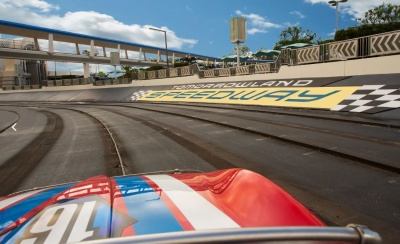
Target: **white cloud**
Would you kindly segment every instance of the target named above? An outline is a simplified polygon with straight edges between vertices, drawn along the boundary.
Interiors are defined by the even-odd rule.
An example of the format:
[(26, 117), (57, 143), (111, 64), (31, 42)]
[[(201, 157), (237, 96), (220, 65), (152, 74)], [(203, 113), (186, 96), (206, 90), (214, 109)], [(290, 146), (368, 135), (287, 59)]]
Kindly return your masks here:
[(329, 33), (328, 32), (328, 36), (334, 37), (336, 33), (336, 31), (334, 28), (333, 32)]
[[(351, 0), (347, 2), (338, 4), (341, 11), (350, 15), (356, 18), (360, 18), (364, 17), (364, 13), (370, 9), (374, 8), (384, 3), (389, 4), (389, 3), (398, 5), (399, 4), (399, 0)], [(304, 0), (305, 2), (313, 4), (327, 4), (328, 6), (328, 1), (326, 0)]]
[(301, 23), (298, 22), (294, 23), (286, 22), (284, 23), (283, 24), (283, 25), (289, 27), (293, 26), (297, 26)]
[(267, 31), (262, 29), (254, 28), (250, 28), (252, 29), (247, 30), (247, 32), (250, 36), (251, 35), (258, 33), (267, 33)]
[(246, 14), (240, 11), (241, 10), (236, 10), (235, 13), (240, 16), (246, 18), (248, 22), (247, 22), (250, 28), (246, 31), (249, 35), (253, 35), (257, 33), (268, 33), (267, 29), (270, 28), (278, 28), (282, 27), (281, 25), (270, 22), (263, 17), (257, 14), (252, 13), (248, 14)]
[(52, 13), (48, 13), (44, 14), (32, 9), (32, 4), (38, 3), (37, 7), (43, 12), (52, 9), (56, 7), (41, 0), (0, 0), (0, 13), (1, 19), (38, 26), (78, 33), (136, 43), (159, 47), (164, 47), (164, 37), (163, 33), (154, 31), (147, 29), (150, 27), (161, 29), (167, 31), (168, 45), (171, 49), (181, 49), (185, 46), (193, 47), (193, 45), (197, 44), (197, 40), (178, 37), (175, 32), (167, 27), (158, 27), (150, 25), (141, 26), (136, 24), (129, 25), (118, 21), (109, 15), (91, 11), (68, 12), (62, 16)]
[(38, 9), (42, 12), (48, 12), (54, 9), (54, 10), (58, 10), (60, 8), (56, 5), (53, 5), (41, 0), (2, 0), (0, 4), (4, 4), (5, 5), (19, 7), (19, 8)]
[(294, 11), (290, 12), (290, 14), (295, 15), (301, 19), (304, 19), (306, 16), (299, 11)]
[[(64, 15), (58, 15), (53, 11), (59, 9), (58, 6), (50, 4), (43, 0), (0, 0), (0, 13), (1, 19), (15, 22), (61, 30), (95, 36), (158, 47), (165, 48), (164, 34), (160, 32), (150, 30), (147, 28), (151, 27), (167, 31), (168, 44), (169, 48), (173, 49), (192, 48), (198, 41), (193, 39), (189, 39), (178, 37), (175, 32), (167, 27), (160, 27), (149, 25), (140, 26), (135, 24), (129, 25), (118, 21), (109, 15), (91, 11), (68, 12)], [(75, 44), (55, 42), (54, 44), (55, 51), (70, 53), (75, 53)], [(57, 70), (83, 70), (82, 64), (57, 62)], [(47, 50), (48, 41), (44, 40), (39, 40), (39, 44), (43, 50)], [(137, 58), (139, 54), (130, 52), (129, 57)], [(91, 49), (80, 44), (80, 51)], [(106, 65), (100, 65), (104, 71), (110, 68)], [(103, 55), (102, 48), (98, 48), (99, 55)], [(110, 51), (116, 50), (106, 49), (108, 58)], [(121, 55), (125, 55), (125, 51), (121, 51)], [(155, 55), (147, 55), (148, 59)]]
[(241, 10), (236, 10), (235, 13), (240, 16), (245, 18), (250, 21), (249, 22), (250, 26), (252, 26), (262, 28), (280, 28), (281, 26), (282, 25), (275, 24), (271, 22), (270, 22), (263, 17), (257, 14), (252, 13), (250, 14), (245, 14), (240, 11)]

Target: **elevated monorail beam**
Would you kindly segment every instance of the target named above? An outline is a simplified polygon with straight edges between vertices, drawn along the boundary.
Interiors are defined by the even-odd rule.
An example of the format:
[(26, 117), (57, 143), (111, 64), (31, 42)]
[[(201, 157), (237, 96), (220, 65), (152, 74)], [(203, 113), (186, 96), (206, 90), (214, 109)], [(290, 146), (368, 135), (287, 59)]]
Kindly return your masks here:
[[(99, 64), (110, 64), (110, 57), (102, 57), (98, 56), (90, 57), (86, 55), (81, 55), (61, 53), (53, 53), (51, 54), (45, 51), (22, 50), (18, 49), (0, 48), (0, 58), (11, 59), (34, 60), (58, 61), (63, 62), (86, 63)], [(120, 65), (139, 66), (154, 66), (154, 65), (166, 67), (168, 65), (164, 62), (141, 61), (133, 59), (126, 59), (120, 58)]]

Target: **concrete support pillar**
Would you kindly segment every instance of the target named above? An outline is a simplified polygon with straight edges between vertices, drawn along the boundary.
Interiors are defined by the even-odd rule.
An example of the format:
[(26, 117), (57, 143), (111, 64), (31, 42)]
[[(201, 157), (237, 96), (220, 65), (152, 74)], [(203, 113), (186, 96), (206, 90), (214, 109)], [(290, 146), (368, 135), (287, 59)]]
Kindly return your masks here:
[(139, 56), (138, 60), (141, 61), (142, 59), (142, 48), (140, 48), (139, 51)]
[(125, 56), (127, 60), (128, 58), (128, 52), (129, 51), (125, 50)]
[(119, 54), (121, 52), (120, 45), (119, 43), (117, 46), (117, 47)]
[(106, 49), (107, 48), (103, 47), (103, 53), (104, 57), (107, 57)]
[(83, 63), (84, 73), (84, 78), (89, 78), (90, 74), (90, 67), (89, 63)]
[(35, 49), (33, 50), (40, 51), (40, 48), (39, 43), (37, 38), (34, 38), (34, 41)]
[(174, 66), (175, 62), (175, 53), (173, 53), (172, 56), (172, 63)]
[(94, 40), (91, 40), (90, 43), (90, 57), (94, 57), (95, 55), (95, 53)]
[(158, 50), (157, 53), (157, 63), (161, 62), (160, 61), (160, 50)]
[(143, 55), (145, 62), (147, 60), (146, 55), (145, 51), (144, 53), (143, 51)]
[(53, 38), (53, 34), (49, 34), (48, 39), (48, 53), (53, 54), (54, 52), (54, 47)]
[(78, 43), (75, 43), (76, 47), (76, 54), (79, 55), (80, 55), (80, 52)]

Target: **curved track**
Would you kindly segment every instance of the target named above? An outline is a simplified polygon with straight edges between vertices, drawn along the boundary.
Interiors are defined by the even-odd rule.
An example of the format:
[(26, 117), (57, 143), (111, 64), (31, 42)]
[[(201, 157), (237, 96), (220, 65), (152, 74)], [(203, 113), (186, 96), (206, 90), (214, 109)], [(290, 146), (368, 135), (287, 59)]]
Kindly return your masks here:
[(322, 218), (327, 224), (344, 225), (353, 222), (365, 224), (381, 233), (386, 241), (396, 243), (399, 238), (397, 231), (400, 227), (400, 129), (400, 122), (379, 120), (366, 116), (359, 116), (321, 111), (269, 108), (188, 104), (145, 103), (125, 104), (68, 104), (46, 103), (31, 105), (20, 103), (0, 107), (0, 116), (3, 110), (10, 116), (10, 110), (19, 115), (16, 132), (11, 128), (12, 118), (3, 123), (6, 129), (0, 136), (0, 153), (1, 195), (34, 187), (80, 180), (100, 174), (117, 175), (176, 169), (191, 169), (205, 171), (236, 167), (246, 168), (257, 172), (274, 181)]

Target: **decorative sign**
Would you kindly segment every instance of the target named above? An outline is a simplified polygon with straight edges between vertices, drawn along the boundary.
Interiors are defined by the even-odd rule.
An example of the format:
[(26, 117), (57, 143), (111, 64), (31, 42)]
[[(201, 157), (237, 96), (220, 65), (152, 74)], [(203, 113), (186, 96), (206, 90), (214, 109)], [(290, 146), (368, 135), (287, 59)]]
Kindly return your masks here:
[(297, 88), (289, 87), (283, 88), (254, 88), (232, 89), (202, 89), (180, 90), (173, 90), (151, 91), (138, 100), (143, 101), (155, 101), (178, 102), (195, 102), (235, 104), (251, 105), (272, 106), (297, 107), (320, 108), (331, 109), (358, 89), (358, 87), (299, 87)]
[(230, 42), (235, 43), (242, 43), (246, 41), (246, 20), (245, 18), (235, 17), (230, 20)]
[(118, 52), (112, 52), (111, 51), (110, 56), (111, 65), (119, 65), (120, 63), (120, 53)]

